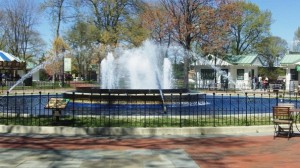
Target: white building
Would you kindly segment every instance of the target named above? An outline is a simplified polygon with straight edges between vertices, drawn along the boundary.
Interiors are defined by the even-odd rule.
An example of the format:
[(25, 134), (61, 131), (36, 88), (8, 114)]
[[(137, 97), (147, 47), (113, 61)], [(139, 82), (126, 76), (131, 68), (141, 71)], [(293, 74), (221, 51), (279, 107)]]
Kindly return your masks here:
[(258, 77), (258, 67), (262, 67), (263, 65), (262, 61), (257, 55), (253, 55), (227, 56), (222, 59), (218, 58), (213, 55), (208, 55), (203, 59), (197, 60), (195, 64), (195, 68), (192, 77), (195, 82), (195, 88), (205, 88), (209, 89), (212, 88), (223, 89), (221, 88), (228, 89), (240, 89), (242, 90), (251, 89), (251, 80), (254, 76)]
[(280, 63), (280, 67), (284, 68), (286, 70), (285, 81), (286, 82), (285, 87), (286, 87), (285, 89), (289, 91), (293, 91), (298, 88), (296, 87), (299, 85), (299, 81), (300, 77), (299, 78), (300, 66), (300, 54), (287, 54), (281, 59)]

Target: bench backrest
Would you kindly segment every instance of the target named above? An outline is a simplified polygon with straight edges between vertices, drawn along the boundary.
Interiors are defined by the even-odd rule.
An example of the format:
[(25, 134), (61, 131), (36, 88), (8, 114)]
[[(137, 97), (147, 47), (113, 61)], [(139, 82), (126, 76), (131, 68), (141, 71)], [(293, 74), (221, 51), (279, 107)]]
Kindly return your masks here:
[(295, 106), (293, 103), (278, 103), (278, 107), (290, 107), (291, 109), (296, 107)]
[(273, 118), (276, 119), (290, 119), (291, 113), (290, 115), (289, 109), (290, 111), (290, 107), (286, 107), (276, 106), (274, 107), (273, 108)]

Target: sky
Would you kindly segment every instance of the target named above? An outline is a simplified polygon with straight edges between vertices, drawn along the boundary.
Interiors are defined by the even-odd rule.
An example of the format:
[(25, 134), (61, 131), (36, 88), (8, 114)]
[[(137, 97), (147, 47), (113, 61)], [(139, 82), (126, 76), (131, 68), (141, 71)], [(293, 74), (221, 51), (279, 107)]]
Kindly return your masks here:
[(300, 4), (300, 0), (248, 0), (248, 2), (251, 2), (255, 4), (259, 7), (261, 11), (269, 10), (272, 14), (272, 18), (273, 22), (271, 26), (271, 32), (273, 36), (277, 36), (282, 38), (282, 39), (286, 40), (289, 45), (290, 50), (293, 42), (294, 34), (300, 25), (300, 9), (299, 11)]
[[(261, 11), (269, 10), (272, 14), (272, 19), (273, 21), (271, 27), (271, 32), (273, 36), (277, 36), (282, 38), (288, 42), (289, 48), (291, 48), (293, 43), (294, 34), (298, 27), (300, 27), (300, 0), (246, 0), (255, 4), (259, 7)], [(54, 34), (53, 29), (53, 25), (50, 25), (49, 18), (45, 18), (47, 19), (43, 19), (38, 29), (44, 39), (48, 45), (51, 45), (51, 41), (53, 40)], [(38, 2), (44, 1), (42, 0), (38, 0)]]

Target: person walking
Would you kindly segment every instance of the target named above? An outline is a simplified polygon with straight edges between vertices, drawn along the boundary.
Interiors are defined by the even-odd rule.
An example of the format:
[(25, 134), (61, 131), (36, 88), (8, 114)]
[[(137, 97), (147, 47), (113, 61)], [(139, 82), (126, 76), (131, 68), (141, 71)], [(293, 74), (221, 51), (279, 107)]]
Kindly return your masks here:
[(258, 77), (258, 87), (261, 91), (262, 89), (262, 83), (263, 85), (262, 80), (262, 76), (260, 74)]
[(252, 87), (254, 88), (251, 88), (255, 91), (256, 90), (257, 82), (257, 78), (254, 76), (252, 79)]

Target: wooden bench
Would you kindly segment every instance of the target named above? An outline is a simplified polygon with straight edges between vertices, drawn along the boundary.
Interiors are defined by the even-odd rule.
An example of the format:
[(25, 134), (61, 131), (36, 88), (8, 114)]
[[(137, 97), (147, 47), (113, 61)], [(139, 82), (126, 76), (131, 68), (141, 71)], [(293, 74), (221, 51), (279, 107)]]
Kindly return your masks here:
[(49, 101), (45, 107), (45, 109), (52, 109), (52, 113), (53, 117), (57, 120), (55, 121), (59, 121), (60, 119), (61, 113), (62, 115), (61, 111), (66, 108), (67, 105), (69, 101), (69, 99), (57, 98), (50, 98)]
[(273, 116), (274, 130), (275, 128), (274, 134), (274, 138), (279, 135), (282, 134), (286, 134), (289, 139), (293, 133), (293, 120), (291, 116), (290, 109), (290, 107), (282, 106), (276, 106), (274, 107), (273, 108)]

